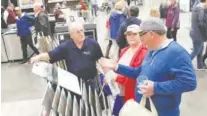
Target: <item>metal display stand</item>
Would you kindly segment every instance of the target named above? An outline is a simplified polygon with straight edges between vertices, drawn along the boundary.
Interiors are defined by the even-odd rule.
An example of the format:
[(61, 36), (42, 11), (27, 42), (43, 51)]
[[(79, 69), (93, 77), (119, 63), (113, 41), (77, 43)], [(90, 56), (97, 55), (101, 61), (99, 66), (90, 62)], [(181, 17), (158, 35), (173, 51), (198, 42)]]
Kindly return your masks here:
[[(97, 78), (97, 82), (98, 86), (97, 90), (92, 90), (90, 86), (87, 86), (85, 82), (81, 80), (80, 78), (79, 83), (81, 94), (75, 93), (69, 88), (65, 86), (67, 85), (61, 84), (60, 78), (62, 78), (59, 73), (61, 73), (60, 72), (57, 67), (61, 67), (58, 64), (59, 63), (53, 64), (52, 72), (52, 76), (48, 77), (46, 77), (46, 79), (48, 83), (47, 88), (44, 95), (42, 105), (43, 105), (43, 109), (41, 113), (41, 116), (111, 116), (111, 110), (108, 108), (111, 108), (107, 105), (112, 103), (108, 103), (108, 99), (104, 94), (104, 93), (99, 91), (103, 88), (101, 84), (100, 78)], [(52, 49), (59, 45), (59, 43), (60, 43), (58, 38), (51, 40), (50, 37), (42, 37), (38, 36), (39, 45), (42, 50), (42, 52)], [(72, 77), (67, 77), (63, 76), (66, 78), (70, 78)], [(44, 50), (43, 51), (43, 46), (45, 46)]]

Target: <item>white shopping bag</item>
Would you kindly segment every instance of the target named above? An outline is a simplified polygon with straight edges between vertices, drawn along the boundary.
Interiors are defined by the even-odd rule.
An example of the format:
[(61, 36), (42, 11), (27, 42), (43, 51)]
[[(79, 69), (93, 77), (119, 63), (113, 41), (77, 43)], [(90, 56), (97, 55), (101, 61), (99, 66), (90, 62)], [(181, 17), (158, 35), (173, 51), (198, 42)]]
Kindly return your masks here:
[(149, 110), (145, 108), (146, 103), (146, 99), (148, 98), (142, 97), (141, 102), (140, 100), (140, 104), (133, 100), (128, 100), (124, 105), (120, 111), (119, 116), (158, 116), (157, 110), (156, 109), (150, 97), (149, 99), (150, 103), (150, 107), (151, 111), (149, 111)]
[(84, 103), (85, 108), (84, 106), (85, 109), (85, 116), (90, 116), (90, 114), (88, 104), (87, 102), (83, 101)]
[(47, 112), (49, 112), (52, 108), (52, 104), (55, 93), (50, 82), (48, 82), (47, 88), (44, 95), (43, 99), (42, 104)]
[(53, 110), (56, 112), (57, 112), (57, 109), (59, 104), (61, 93), (61, 88), (58, 86), (57, 86), (55, 94), (52, 105)]
[(46, 62), (37, 62), (39, 63), (34, 63), (33, 65), (32, 72), (37, 75), (41, 77), (47, 78), (47, 77), (52, 75), (52, 66), (53, 68), (52, 64), (50, 64)]
[(95, 103), (96, 115), (98, 116), (102, 116), (102, 111), (101, 110), (99, 97), (95, 89)]
[(60, 101), (58, 107), (58, 113), (62, 115), (65, 115), (66, 103), (67, 102), (65, 90), (63, 88), (61, 92)]
[(95, 97), (93, 92), (90, 86), (88, 86), (89, 90), (88, 97), (89, 95), (88, 99), (89, 97), (89, 104), (92, 105), (93, 108), (95, 108)]
[(94, 109), (92, 105), (90, 105), (91, 115), (89, 116), (95, 116), (95, 114)]
[(107, 82), (113, 96), (117, 96), (115, 95), (120, 94), (120, 89), (118, 84), (114, 81), (115, 77), (119, 76), (115, 73), (115, 72), (111, 70), (112, 71), (110, 71), (105, 74), (105, 78)]
[(84, 81), (82, 84), (82, 97), (83, 101), (88, 102), (88, 98), (86, 85)]
[(50, 114), (49, 116), (57, 116), (55, 112), (52, 110), (51, 109)]
[(76, 96), (74, 96), (73, 103), (73, 115), (71, 116), (79, 116), (79, 107)]
[(67, 101), (66, 108), (65, 116), (72, 116), (73, 107), (72, 106), (72, 102), (73, 104), (71, 93), (68, 91)]
[(79, 112), (79, 116), (85, 116), (85, 112), (84, 105), (83, 103), (85, 102), (81, 100), (83, 99), (80, 99), (80, 103)]

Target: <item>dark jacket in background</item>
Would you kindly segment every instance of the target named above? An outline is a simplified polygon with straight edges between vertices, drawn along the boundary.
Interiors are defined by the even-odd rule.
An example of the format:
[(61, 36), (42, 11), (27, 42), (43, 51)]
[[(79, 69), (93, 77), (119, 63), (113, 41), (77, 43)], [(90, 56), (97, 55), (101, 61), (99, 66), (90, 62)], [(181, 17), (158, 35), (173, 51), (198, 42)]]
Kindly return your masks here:
[(179, 21), (180, 13), (180, 9), (178, 4), (174, 4), (176, 5), (172, 5), (168, 7), (167, 15), (166, 20), (166, 27), (168, 28), (172, 28), (177, 29), (175, 28), (180, 28), (180, 19)]
[(35, 20), (35, 27), (36, 33), (44, 32), (42, 33), (46, 36), (50, 35), (50, 26), (48, 16), (45, 12), (40, 12), (37, 16)]
[(141, 20), (139, 18), (132, 16), (127, 19), (126, 20), (126, 21), (121, 24), (118, 35), (117, 42), (118, 45), (120, 49), (122, 49), (128, 45), (127, 40), (126, 42), (126, 38), (124, 34), (124, 33), (127, 29), (128, 26), (134, 24), (140, 25), (141, 24)]
[(161, 3), (159, 10), (160, 14), (160, 18), (165, 19), (167, 17), (168, 5), (165, 3)]
[(193, 40), (201, 41), (205, 40), (202, 38), (204, 38), (201, 33), (199, 29), (199, 16), (200, 10), (203, 10), (204, 8), (203, 4), (198, 4), (197, 6), (193, 7), (192, 12), (191, 22), (191, 26), (190, 35)]
[(23, 16), (16, 20), (17, 30), (17, 35), (20, 36), (26, 36), (31, 34), (30, 27), (33, 26), (34, 22), (35, 22), (35, 18), (26, 14), (23, 15)]

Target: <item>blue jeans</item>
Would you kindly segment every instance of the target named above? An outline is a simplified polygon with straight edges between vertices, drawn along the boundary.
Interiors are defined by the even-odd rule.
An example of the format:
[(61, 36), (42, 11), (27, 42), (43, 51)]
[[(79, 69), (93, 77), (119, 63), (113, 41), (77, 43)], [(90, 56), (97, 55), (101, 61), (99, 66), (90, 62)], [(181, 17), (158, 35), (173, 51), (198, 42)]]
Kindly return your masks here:
[(191, 57), (192, 61), (195, 57), (196, 55), (197, 57), (197, 68), (200, 69), (204, 67), (203, 59), (203, 55), (202, 55), (204, 47), (204, 42), (201, 40), (194, 40), (193, 38), (193, 50), (191, 54)]

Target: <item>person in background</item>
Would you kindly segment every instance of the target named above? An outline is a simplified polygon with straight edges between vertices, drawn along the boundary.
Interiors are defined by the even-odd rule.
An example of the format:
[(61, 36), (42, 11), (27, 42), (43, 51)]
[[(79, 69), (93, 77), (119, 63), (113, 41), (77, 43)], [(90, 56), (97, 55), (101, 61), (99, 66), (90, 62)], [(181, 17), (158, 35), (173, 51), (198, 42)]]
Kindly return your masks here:
[(127, 29), (128, 26), (134, 24), (138, 25), (138, 27), (141, 23), (141, 19), (138, 18), (139, 14), (139, 10), (138, 6), (131, 6), (129, 12), (129, 16), (121, 25), (118, 33), (118, 37), (117, 40), (116, 40), (120, 50), (126, 47), (128, 44), (126, 40), (126, 35), (125, 37), (124, 33)]
[[(105, 71), (111, 69), (117, 73), (133, 79), (137, 79), (135, 91), (136, 101), (139, 102), (143, 96), (149, 98), (149, 96), (152, 100), (158, 113), (158, 116), (180, 116), (180, 108), (179, 108), (181, 101), (181, 97), (184, 92), (191, 91), (195, 89), (197, 85), (196, 76), (191, 60), (189, 53), (183, 47), (173, 40), (166, 37), (166, 27), (159, 18), (151, 17), (145, 20), (141, 23), (139, 32), (140, 34), (141, 40), (147, 47), (149, 51), (142, 63), (141, 66), (135, 68), (119, 64), (115, 61), (109, 59), (103, 58), (100, 59), (99, 62)], [(146, 108), (150, 109), (149, 99), (148, 101), (147, 99)]]
[(28, 61), (27, 46), (28, 44), (30, 47), (34, 52), (34, 53), (39, 54), (39, 52), (35, 46), (33, 45), (31, 31), (30, 32), (30, 27), (34, 25), (35, 20), (34, 18), (26, 14), (21, 11), (20, 7), (16, 7), (15, 9), (16, 15), (17, 13), (18, 19), (16, 20), (17, 30), (17, 34), (20, 38), (21, 46), (23, 54), (23, 61), (21, 63), (23, 64), (27, 62)]
[(3, 6), (1, 6), (1, 29), (3, 29), (7, 28), (7, 25), (4, 19), (4, 12), (5, 10)]
[(12, 24), (15, 24), (16, 22), (16, 15), (14, 11), (14, 5), (11, 3), (10, 2), (7, 8), (4, 12), (4, 19), (6, 23), (8, 26)]
[(96, 78), (97, 74), (96, 63), (103, 55), (101, 49), (99, 45), (94, 39), (86, 38), (85, 38), (83, 25), (78, 22), (72, 22), (69, 27), (71, 39), (61, 44), (57, 47), (51, 51), (47, 53), (42, 53), (32, 58), (31, 58), (30, 62), (32, 63), (37, 62), (42, 60), (46, 61), (50, 61), (50, 63), (54, 63), (61, 60), (65, 60), (66, 62), (67, 70), (75, 75), (80, 79), (81, 78), (86, 84), (91, 86), (94, 89), (98, 88), (97, 87)]
[(61, 4), (61, 8), (67, 8), (68, 4), (67, 6), (67, 1), (63, 1), (62, 6)]
[(109, 27), (107, 31), (108, 31), (109, 37), (109, 43), (107, 47), (105, 57), (109, 57), (109, 54), (112, 44), (116, 49), (117, 47), (116, 51), (117, 49), (117, 55), (114, 57), (116, 57), (115, 59), (117, 58), (118, 54), (118, 47), (116, 44), (116, 40), (118, 39), (118, 35), (121, 24), (126, 20), (126, 17), (124, 13), (123, 13), (125, 5), (124, 5), (123, 1), (119, 1), (117, 2), (116, 2), (115, 6), (115, 10), (111, 12), (110, 17), (109, 15), (109, 20), (107, 20), (108, 26)]
[(38, 3), (36, 3), (34, 4), (34, 8), (35, 18), (36, 16), (35, 20), (35, 24), (34, 24), (37, 35), (38, 33), (42, 33), (43, 31), (44, 36), (47, 36), (51, 34), (50, 30), (50, 26), (48, 16), (43, 10), (42, 12), (42, 4)]
[(57, 3), (55, 6), (54, 13), (56, 21), (60, 22), (58, 21), (64, 21), (64, 16), (62, 10), (61, 12), (61, 7), (60, 3)]
[(127, 0), (128, 7), (129, 5), (130, 7), (130, 4), (131, 0)]
[(124, 1), (126, 0), (120, 0), (118, 1), (122, 1), (124, 5), (124, 7), (123, 14), (127, 17), (128, 17), (129, 11), (128, 7), (130, 6)]
[(97, 15), (98, 7), (98, 0), (91, 0), (91, 3), (92, 7), (91, 5), (92, 9), (92, 16), (99, 16)]
[(160, 18), (160, 14), (158, 9), (153, 8), (151, 9), (150, 10), (150, 15), (151, 17), (155, 17)]
[(192, 8), (198, 6), (196, 5), (200, 4), (200, 0), (195, 0)]
[(205, 9), (207, 9), (207, 2), (205, 0), (201, 0), (201, 3), (194, 7), (193, 6), (192, 13), (191, 26), (190, 35), (192, 40), (193, 46), (193, 50), (191, 54), (191, 59), (193, 60), (197, 55), (197, 69), (204, 69), (203, 55), (204, 41), (207, 37), (203, 36), (202, 32), (203, 33), (207, 33), (205, 31), (201, 32), (200, 25), (207, 25), (202, 23), (204, 22), (200, 22), (199, 17), (200, 12)]
[(108, 15), (113, 8), (114, 6), (114, 0), (107, 0), (107, 13)]
[(180, 15), (180, 11), (179, 4), (175, 1), (177, 0), (169, 0), (170, 2), (170, 6), (168, 7), (166, 21), (167, 32), (167, 36), (169, 39), (173, 38), (175, 42), (176, 40), (177, 42), (177, 31), (180, 27), (180, 18), (179, 20)]
[(168, 8), (168, 4), (166, 2), (162, 2), (160, 5), (159, 9), (160, 15), (160, 17), (163, 21), (164, 24), (166, 21), (167, 14)]
[[(147, 49), (145, 45), (141, 43), (140, 37), (138, 31), (139, 31), (139, 27), (137, 24), (133, 24), (128, 26), (126, 31), (124, 33), (126, 37), (127, 42), (129, 45), (121, 50), (120, 56), (118, 62), (120, 64), (133, 67), (137, 67), (140, 66), (144, 58), (147, 53)], [(106, 82), (113, 81), (114, 81), (118, 83), (121, 87), (121, 93), (123, 93), (124, 99), (123, 99), (122, 95), (118, 95), (122, 97), (122, 100), (118, 102), (126, 102), (130, 99), (134, 99), (135, 101), (135, 95), (134, 91), (136, 83), (136, 79), (129, 78), (122, 75), (117, 74), (111, 70), (112, 71), (107, 72), (105, 75), (106, 80), (109, 80)], [(117, 110), (113, 110), (118, 112), (114, 112), (114, 115), (118, 115), (118, 114), (120, 110), (120, 109), (117, 109), (118, 107), (113, 107)], [(119, 107), (119, 108), (120, 108), (123, 106)]]
[(87, 9), (86, 5), (83, 0), (80, 0), (79, 4), (81, 5), (81, 10), (84, 11), (82, 10), (86, 11)]

